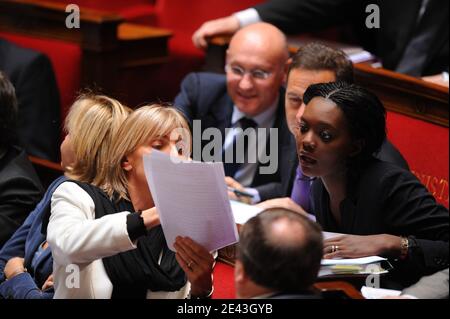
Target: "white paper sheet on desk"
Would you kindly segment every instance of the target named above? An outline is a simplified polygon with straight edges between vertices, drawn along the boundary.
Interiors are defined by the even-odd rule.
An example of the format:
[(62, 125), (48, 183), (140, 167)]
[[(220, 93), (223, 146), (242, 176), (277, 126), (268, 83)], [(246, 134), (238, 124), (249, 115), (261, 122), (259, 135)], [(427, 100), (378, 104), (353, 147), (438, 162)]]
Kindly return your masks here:
[(395, 297), (400, 296), (401, 292), (402, 291), (396, 290), (386, 289), (369, 287), (365, 286), (361, 286), (361, 294), (367, 299), (378, 299), (389, 296)]
[(322, 233), (324, 240), (325, 240), (336, 237), (344, 235), (345, 234), (331, 232), (327, 232), (323, 231)]
[(177, 236), (188, 236), (211, 251), (230, 245), (238, 241), (238, 235), (236, 226), (230, 206), (222, 163), (176, 162), (166, 154), (153, 149), (150, 154), (143, 157), (145, 172), (152, 196), (159, 213), (162, 228), (169, 248), (174, 251), (173, 244)]
[(388, 259), (382, 257), (376, 256), (368, 256), (370, 257), (356, 258), (349, 259), (351, 258), (341, 259), (322, 259), (321, 264), (322, 266), (337, 265), (364, 265), (378, 262), (387, 260)]
[(241, 225), (245, 224), (248, 220), (257, 215), (262, 211), (262, 209), (256, 206), (254, 206), (242, 203), (237, 201), (231, 200), (230, 199), (231, 208), (233, 213), (234, 219), (236, 224), (240, 224)]
[[(251, 205), (246, 204), (238, 201), (230, 200), (230, 202), (233, 214), (236, 224), (240, 224), (241, 225), (245, 224), (248, 220), (257, 215), (263, 211), (263, 209), (257, 206)], [(316, 219), (314, 215), (308, 214), (308, 218), (312, 220), (312, 221), (316, 221)]]

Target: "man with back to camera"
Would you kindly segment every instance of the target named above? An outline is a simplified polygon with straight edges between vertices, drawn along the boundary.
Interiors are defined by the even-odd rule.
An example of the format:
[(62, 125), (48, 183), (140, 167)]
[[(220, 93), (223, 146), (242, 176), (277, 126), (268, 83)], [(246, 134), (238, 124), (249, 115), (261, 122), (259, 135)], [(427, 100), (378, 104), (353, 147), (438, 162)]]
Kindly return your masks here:
[(310, 290), (317, 278), (321, 262), (323, 250), (323, 240), (320, 226), (304, 216), (288, 210), (279, 208), (265, 211), (246, 222), (241, 229), (239, 242), (237, 246), (237, 254), (235, 266), (235, 281), (237, 298), (264, 298), (287, 299), (314, 299), (318, 297)]

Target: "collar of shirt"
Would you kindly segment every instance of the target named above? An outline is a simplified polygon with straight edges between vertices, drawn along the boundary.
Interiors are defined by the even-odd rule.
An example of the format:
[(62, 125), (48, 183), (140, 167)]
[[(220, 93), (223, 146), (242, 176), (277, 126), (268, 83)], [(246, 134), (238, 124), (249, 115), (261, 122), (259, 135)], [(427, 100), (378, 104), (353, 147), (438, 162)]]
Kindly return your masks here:
[[(249, 117), (256, 122), (259, 128), (271, 128), (275, 121), (275, 113), (276, 113), (279, 101), (279, 96), (272, 105), (268, 109), (261, 113), (253, 117)], [(244, 117), (248, 117), (238, 109), (236, 105), (234, 105), (233, 110), (232, 117), (231, 121), (232, 127), (235, 127), (237, 123), (240, 119)]]

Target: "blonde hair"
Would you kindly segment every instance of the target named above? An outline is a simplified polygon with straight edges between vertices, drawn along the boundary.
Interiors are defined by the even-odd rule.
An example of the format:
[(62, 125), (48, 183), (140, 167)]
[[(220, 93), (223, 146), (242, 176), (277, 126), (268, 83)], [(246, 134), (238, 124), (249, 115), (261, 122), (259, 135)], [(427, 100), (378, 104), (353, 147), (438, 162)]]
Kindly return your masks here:
[(148, 142), (159, 138), (168, 136), (176, 130), (180, 129), (188, 135), (183, 134), (185, 146), (184, 155), (189, 155), (191, 138), (190, 130), (187, 122), (184, 116), (173, 107), (165, 106), (158, 104), (153, 104), (140, 107), (133, 112), (125, 121), (119, 131), (111, 149), (109, 160), (110, 164), (109, 168), (107, 184), (103, 187), (107, 194), (112, 198), (117, 195), (117, 200), (124, 199), (129, 200), (128, 191), (128, 183), (126, 173), (122, 166), (123, 160), (140, 146)]
[(110, 148), (115, 137), (119, 129), (123, 122), (130, 113), (131, 110), (116, 100), (102, 95), (85, 94), (78, 97), (72, 106), (65, 120), (65, 130), (70, 136), (72, 149), (74, 153), (75, 159), (74, 163), (66, 169), (66, 175), (68, 178), (95, 185), (100, 186), (106, 178), (108, 159), (110, 155)]

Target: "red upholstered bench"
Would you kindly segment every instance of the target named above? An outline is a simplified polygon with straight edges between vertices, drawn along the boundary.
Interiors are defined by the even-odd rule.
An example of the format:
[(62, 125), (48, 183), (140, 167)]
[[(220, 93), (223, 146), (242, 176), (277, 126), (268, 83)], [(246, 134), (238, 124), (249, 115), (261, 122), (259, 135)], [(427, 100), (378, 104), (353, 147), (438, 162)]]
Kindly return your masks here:
[(0, 37), (8, 40), (20, 46), (38, 51), (48, 56), (52, 64), (55, 74), (59, 90), (62, 110), (61, 111), (61, 123), (63, 123), (68, 110), (80, 88), (81, 52), (81, 48), (75, 44), (57, 40), (45, 38), (32, 37), (28, 36), (4, 32), (0, 32)]
[(388, 112), (387, 120), (388, 136), (390, 140), (400, 151), (408, 162), (411, 170), (421, 181), (435, 197), (436, 200), (448, 208), (449, 204), (449, 131), (448, 127), (441, 126), (393, 112)]

